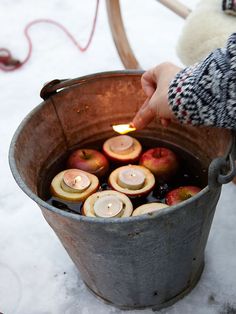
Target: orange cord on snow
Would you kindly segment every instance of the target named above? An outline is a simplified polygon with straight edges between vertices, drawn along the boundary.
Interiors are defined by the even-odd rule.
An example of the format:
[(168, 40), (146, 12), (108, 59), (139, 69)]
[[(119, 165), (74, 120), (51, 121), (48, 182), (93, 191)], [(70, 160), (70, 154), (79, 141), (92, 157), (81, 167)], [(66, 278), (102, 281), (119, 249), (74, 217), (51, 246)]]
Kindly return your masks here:
[(96, 7), (91, 30), (89, 36), (88, 40), (85, 46), (82, 47), (77, 41), (74, 37), (63, 25), (58, 22), (54, 21), (50, 19), (40, 19), (34, 20), (26, 25), (25, 29), (24, 30), (24, 34), (28, 42), (28, 46), (29, 46), (27, 55), (23, 61), (20, 61), (12, 57), (12, 55), (9, 49), (4, 48), (0, 48), (0, 70), (6, 71), (13, 71), (18, 69), (24, 65), (28, 62), (32, 54), (33, 47), (31, 39), (29, 35), (29, 29), (34, 25), (42, 23), (46, 23), (51, 24), (56, 26), (63, 31), (76, 47), (78, 49), (82, 52), (85, 52), (89, 47), (93, 38), (94, 33), (95, 31), (97, 19), (98, 14), (99, 0), (97, 0), (96, 3)]

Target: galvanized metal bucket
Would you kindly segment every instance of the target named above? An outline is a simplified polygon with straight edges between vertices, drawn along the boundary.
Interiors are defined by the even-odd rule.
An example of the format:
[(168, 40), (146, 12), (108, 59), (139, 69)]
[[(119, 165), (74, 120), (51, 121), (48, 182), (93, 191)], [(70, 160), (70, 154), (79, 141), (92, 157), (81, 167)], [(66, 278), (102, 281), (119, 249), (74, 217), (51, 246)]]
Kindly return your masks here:
[(96, 74), (72, 80), (55, 80), (47, 84), (40, 93), (44, 101), (29, 114), (18, 128), (12, 140), (10, 151), (10, 167), (17, 182), (24, 192), (39, 205), (46, 220), (53, 229), (79, 270), (83, 281), (95, 295), (122, 309), (151, 307), (156, 310), (174, 303), (186, 294), (194, 287), (201, 275), (204, 264), (204, 251), (222, 184), (230, 181), (234, 176), (233, 147), (233, 136), (229, 131), (210, 128), (196, 128), (173, 123), (167, 128), (162, 128), (157, 120), (135, 135), (144, 138), (157, 138), (176, 145), (194, 154), (208, 169), (208, 184), (199, 194), (180, 204), (151, 214), (131, 218), (95, 219), (66, 212), (50, 205), (38, 196), (38, 183), (42, 177), (42, 172), (47, 170), (56, 160), (68, 150), (78, 145), (85, 146), (91, 142), (99, 141), (113, 135), (110, 125), (116, 123), (128, 123), (145, 98), (140, 85), (141, 72), (121, 71)]

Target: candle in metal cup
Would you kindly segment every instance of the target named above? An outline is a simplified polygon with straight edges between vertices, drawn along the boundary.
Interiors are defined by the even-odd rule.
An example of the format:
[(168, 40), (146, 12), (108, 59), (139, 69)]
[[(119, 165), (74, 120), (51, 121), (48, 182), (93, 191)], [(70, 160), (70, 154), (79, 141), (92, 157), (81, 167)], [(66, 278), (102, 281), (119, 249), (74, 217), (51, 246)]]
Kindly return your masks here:
[(123, 203), (118, 197), (111, 195), (107, 195), (98, 199), (94, 204), (94, 212), (97, 217), (106, 218), (117, 217), (122, 213), (123, 207)]
[(132, 190), (136, 190), (140, 189), (144, 186), (145, 180), (145, 174), (140, 170), (130, 167), (131, 168), (121, 169), (118, 175), (118, 184), (122, 187), (127, 188)]
[(85, 174), (79, 170), (73, 169), (65, 172), (63, 178), (64, 183), (69, 187), (78, 191), (78, 192), (82, 192), (84, 191), (90, 186), (91, 182), (89, 177)]
[(117, 136), (110, 139), (110, 149), (115, 153), (122, 155), (128, 154), (128, 153), (132, 152), (134, 143), (133, 138), (129, 136), (125, 135), (119, 135), (121, 136)]
[(136, 130), (137, 129), (133, 127), (129, 124), (121, 124), (119, 125), (114, 125), (112, 126), (114, 131), (120, 134), (126, 134), (128, 133)]

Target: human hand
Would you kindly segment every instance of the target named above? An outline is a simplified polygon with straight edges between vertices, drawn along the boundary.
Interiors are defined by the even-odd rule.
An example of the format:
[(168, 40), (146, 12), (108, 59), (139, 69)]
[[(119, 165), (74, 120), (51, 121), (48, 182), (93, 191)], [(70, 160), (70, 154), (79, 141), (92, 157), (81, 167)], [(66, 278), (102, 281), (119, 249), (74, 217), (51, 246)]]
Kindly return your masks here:
[(175, 76), (181, 69), (177, 66), (171, 63), (165, 62), (147, 71), (142, 75), (141, 80), (142, 87), (144, 91), (147, 96), (146, 100), (137, 113), (134, 118), (131, 124), (137, 129), (141, 129), (148, 125), (154, 118), (159, 117), (163, 126), (167, 126), (169, 121), (175, 117), (168, 103), (168, 91), (169, 85), (172, 80)]

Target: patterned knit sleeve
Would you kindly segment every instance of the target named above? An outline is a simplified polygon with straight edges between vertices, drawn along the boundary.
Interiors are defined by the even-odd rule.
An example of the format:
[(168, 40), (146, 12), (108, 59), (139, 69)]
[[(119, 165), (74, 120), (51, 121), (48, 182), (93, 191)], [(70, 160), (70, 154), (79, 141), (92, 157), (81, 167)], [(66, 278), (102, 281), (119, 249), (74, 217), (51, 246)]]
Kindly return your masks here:
[(169, 91), (169, 103), (175, 115), (181, 123), (186, 123), (194, 125), (204, 125), (228, 128), (236, 130), (236, 32), (230, 36), (226, 48), (217, 49), (213, 52), (203, 61), (190, 67), (184, 69), (178, 73), (170, 84)]

